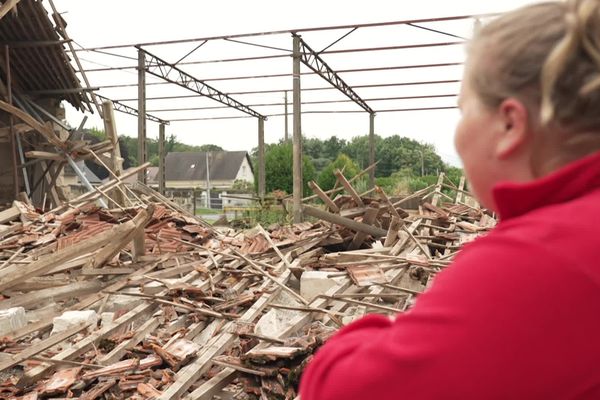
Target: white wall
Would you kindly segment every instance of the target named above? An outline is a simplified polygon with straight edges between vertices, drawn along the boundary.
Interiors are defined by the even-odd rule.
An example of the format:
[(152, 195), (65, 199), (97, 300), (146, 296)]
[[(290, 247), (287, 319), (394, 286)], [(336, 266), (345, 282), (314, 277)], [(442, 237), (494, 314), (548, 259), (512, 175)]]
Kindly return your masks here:
[(244, 157), (239, 170), (235, 179), (238, 180), (244, 180), (253, 183), (254, 181), (254, 175), (251, 168), (249, 163), (247, 157)]

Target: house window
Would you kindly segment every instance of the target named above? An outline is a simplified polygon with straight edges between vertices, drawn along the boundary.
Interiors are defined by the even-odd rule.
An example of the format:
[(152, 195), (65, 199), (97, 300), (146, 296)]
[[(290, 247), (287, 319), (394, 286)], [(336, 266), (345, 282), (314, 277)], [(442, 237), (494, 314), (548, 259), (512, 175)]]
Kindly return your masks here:
[(193, 168), (191, 169), (195, 168), (195, 164), (191, 164), (190, 168)]

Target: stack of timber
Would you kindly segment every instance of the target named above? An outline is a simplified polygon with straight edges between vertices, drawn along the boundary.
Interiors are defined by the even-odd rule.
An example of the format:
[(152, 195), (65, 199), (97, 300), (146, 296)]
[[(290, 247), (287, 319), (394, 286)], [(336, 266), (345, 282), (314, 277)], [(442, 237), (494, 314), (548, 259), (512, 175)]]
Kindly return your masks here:
[[(201, 399), (224, 398), (249, 399), (295, 399), (302, 370), (317, 350), (336, 330), (369, 312), (393, 315), (407, 310), (441, 270), (446, 269), (462, 245), (491, 229), (495, 223), (493, 215), (466, 201), (464, 180), (457, 186), (442, 175), (437, 184), (403, 199), (389, 198), (379, 187), (361, 196), (338, 170), (338, 187), (328, 194), (312, 184), (318, 204), (307, 198), (303, 208), (307, 222), (288, 226), (260, 227), (241, 232), (226, 228), (213, 228), (141, 183), (127, 189), (118, 177), (98, 189), (44, 213), (18, 200), (0, 216), (0, 399), (78, 398), (85, 399)], [(124, 201), (111, 209), (97, 206), (106, 189), (122, 192)], [(418, 210), (402, 209), (412, 198), (421, 201)]]

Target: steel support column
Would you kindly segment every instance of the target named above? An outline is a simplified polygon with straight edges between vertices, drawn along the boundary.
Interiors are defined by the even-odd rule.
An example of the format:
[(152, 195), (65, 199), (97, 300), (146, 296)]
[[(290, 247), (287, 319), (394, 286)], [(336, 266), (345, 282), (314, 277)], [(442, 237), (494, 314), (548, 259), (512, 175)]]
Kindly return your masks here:
[(301, 52), (300, 48), (301, 44), (301, 40), (299, 36), (293, 35), (293, 219), (294, 223), (302, 222), (302, 213), (303, 183), (302, 158), (302, 143), (301, 120), (301, 91), (300, 72)]
[[(138, 165), (141, 165), (145, 163), (147, 159), (146, 136), (146, 96), (145, 57), (145, 53), (142, 49), (138, 49), (138, 151), (137, 153)], [(141, 170), (138, 175), (138, 182), (146, 183), (146, 170)]]
[(265, 163), (265, 154), (264, 131), (264, 121), (262, 118), (258, 118), (258, 194), (261, 202), (264, 200), (266, 188)]
[(159, 193), (164, 196), (165, 193), (165, 171), (166, 173), (165, 164), (166, 153), (165, 150), (165, 124), (160, 123), (159, 128), (159, 144), (158, 142), (159, 150), (159, 168), (158, 173)]
[[(369, 116), (369, 165), (373, 165), (375, 162), (375, 136), (374, 129), (375, 113), (370, 113)], [(372, 168), (369, 172), (369, 187), (370, 189), (374, 188), (375, 184), (375, 168)]]

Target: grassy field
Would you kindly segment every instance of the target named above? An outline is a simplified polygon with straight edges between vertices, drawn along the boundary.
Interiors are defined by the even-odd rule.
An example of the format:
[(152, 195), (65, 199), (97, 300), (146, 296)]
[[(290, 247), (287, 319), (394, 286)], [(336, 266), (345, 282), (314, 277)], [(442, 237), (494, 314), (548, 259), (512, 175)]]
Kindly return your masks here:
[(195, 214), (198, 215), (219, 214), (223, 211), (217, 209), (199, 208), (198, 208), (195, 210)]

